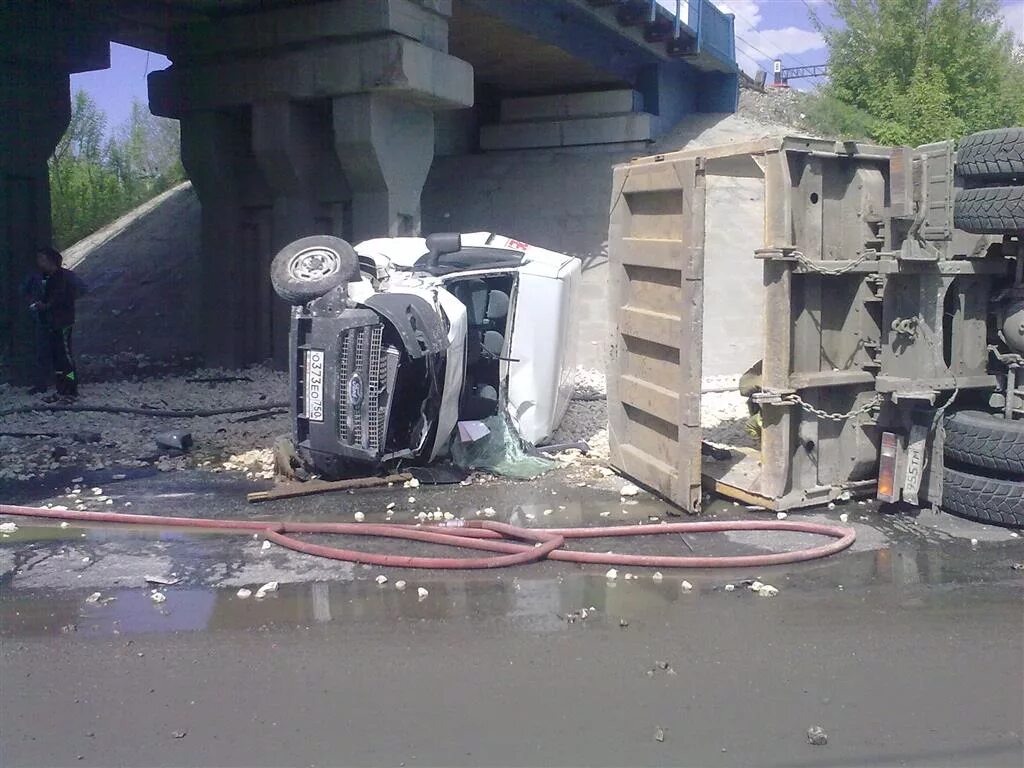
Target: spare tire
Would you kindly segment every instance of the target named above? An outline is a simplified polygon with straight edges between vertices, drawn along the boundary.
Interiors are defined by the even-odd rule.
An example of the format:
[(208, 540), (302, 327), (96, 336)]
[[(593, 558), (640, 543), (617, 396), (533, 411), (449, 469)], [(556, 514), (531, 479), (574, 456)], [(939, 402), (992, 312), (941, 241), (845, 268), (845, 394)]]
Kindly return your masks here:
[(351, 245), (344, 240), (333, 236), (320, 235), (303, 238), (290, 243), (275, 256), (271, 268), (271, 279), (274, 290), (283, 299), (292, 304), (303, 304), (322, 296), (340, 285), (360, 279), (358, 257)]
[(1008, 421), (985, 412), (968, 410), (956, 412), (946, 418), (944, 450), (946, 458), (963, 465), (978, 467), (1000, 473), (1024, 478), (1024, 421)]
[(954, 221), (955, 227), (967, 232), (979, 234), (1012, 234), (1024, 232), (1024, 186), (999, 186), (960, 190), (955, 202)]
[(953, 515), (985, 523), (1007, 527), (1024, 527), (1024, 482), (986, 477), (975, 475), (946, 467), (944, 472), (942, 509)]
[(970, 185), (985, 185), (1004, 182), (1009, 182), (1013, 180), (1024, 181), (1024, 128), (1012, 127), (979, 132), (966, 137), (960, 142), (957, 154), (956, 173)]

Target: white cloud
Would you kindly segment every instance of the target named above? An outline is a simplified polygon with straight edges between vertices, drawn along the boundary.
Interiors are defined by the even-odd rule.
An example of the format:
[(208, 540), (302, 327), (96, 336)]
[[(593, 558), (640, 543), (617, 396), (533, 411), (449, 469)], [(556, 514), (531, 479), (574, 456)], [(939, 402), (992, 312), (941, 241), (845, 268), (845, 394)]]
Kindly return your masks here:
[[(824, 40), (817, 31), (790, 26), (778, 28), (767, 27), (763, 12), (764, 0), (719, 0), (715, 3), (720, 9), (735, 16), (734, 26), (736, 37), (737, 61), (744, 70), (752, 74), (759, 68), (770, 70), (771, 59), (797, 55), (824, 47)], [(658, 0), (661, 4), (670, 10), (675, 11), (675, 0)], [(683, 1), (684, 14), (687, 3)], [(1024, 0), (1019, 1), (1024, 8)], [(813, 4), (816, 0), (808, 0)]]
[(1013, 33), (1018, 43), (1024, 44), (1024, 0), (1012, 0), (1003, 4), (1001, 11), (1005, 28)]

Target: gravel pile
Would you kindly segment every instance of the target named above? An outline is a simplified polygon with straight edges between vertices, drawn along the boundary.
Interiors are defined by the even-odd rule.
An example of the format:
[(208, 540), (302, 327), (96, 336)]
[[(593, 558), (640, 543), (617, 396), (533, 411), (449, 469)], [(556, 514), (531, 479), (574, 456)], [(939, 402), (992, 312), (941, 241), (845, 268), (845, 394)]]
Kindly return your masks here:
[[(605, 374), (599, 370), (578, 368), (575, 375), (576, 394), (568, 409), (565, 417), (554, 437), (554, 442), (570, 442), (582, 440), (588, 443), (591, 449), (590, 458), (599, 461), (608, 461), (609, 455), (607, 412), (607, 402), (603, 398), (607, 392)], [(756, 447), (755, 443), (744, 427), (749, 415), (746, 400), (737, 392), (704, 393), (701, 399), (701, 422), (704, 440), (722, 444), (743, 447)]]
[[(57, 437), (0, 437), (0, 479), (28, 480), (69, 465), (94, 470), (112, 467), (136, 467), (153, 465), (164, 471), (191, 466), (209, 467), (213, 470), (244, 469), (256, 477), (269, 477), (273, 467), (269, 448), (277, 435), (290, 433), (289, 415), (237, 414), (197, 418), (156, 418), (138, 415), (66, 412), (31, 412), (4, 417), (0, 432), (51, 433)], [(181, 410), (226, 408), (287, 400), (287, 374), (257, 366), (238, 371), (204, 369), (184, 375), (166, 376), (141, 380), (83, 384), (79, 403)], [(191, 432), (195, 446), (184, 456), (157, 447), (154, 435), (169, 432)], [(40, 399), (8, 385), (0, 385), (0, 400), (4, 408), (37, 405)], [(229, 377), (243, 379), (229, 382), (190, 382), (185, 379)]]
[(802, 133), (806, 133), (805, 115), (801, 111), (801, 93), (790, 88), (768, 88), (764, 93), (751, 89), (744, 88), (740, 90), (738, 115), (770, 126), (789, 126)]

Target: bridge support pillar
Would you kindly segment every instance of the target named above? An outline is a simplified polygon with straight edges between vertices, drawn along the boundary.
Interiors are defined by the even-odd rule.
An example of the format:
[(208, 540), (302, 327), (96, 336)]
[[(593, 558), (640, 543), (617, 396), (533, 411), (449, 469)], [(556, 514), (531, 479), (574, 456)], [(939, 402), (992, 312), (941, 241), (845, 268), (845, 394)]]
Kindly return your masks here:
[(196, 330), (209, 364), (236, 366), (271, 358), (278, 364), (286, 363), (288, 308), (271, 294), (269, 266), (274, 253), (290, 241), (310, 234), (333, 234), (352, 240), (419, 233), (421, 190), (434, 156), (434, 110), (462, 108), (473, 105), (473, 68), (447, 54), (447, 24), (452, 8), (443, 0), (336, 0), (221, 19), (214, 28), (190, 28), (178, 37), (170, 51), (173, 67), (150, 75), (150, 101), (153, 112), (181, 119), (183, 162), (194, 183), (203, 209), (203, 257), (195, 273), (202, 299)]

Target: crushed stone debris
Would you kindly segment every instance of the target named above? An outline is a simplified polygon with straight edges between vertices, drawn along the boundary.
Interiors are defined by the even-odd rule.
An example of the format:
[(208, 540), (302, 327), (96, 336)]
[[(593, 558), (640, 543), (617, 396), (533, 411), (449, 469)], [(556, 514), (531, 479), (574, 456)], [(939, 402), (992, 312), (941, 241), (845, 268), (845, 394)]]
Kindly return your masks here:
[(13, 533), (17, 531), (18, 527), (15, 523), (11, 522), (0, 523), (0, 533)]
[(394, 585), (396, 590), (400, 591), (404, 591), (406, 589), (407, 583), (405, 580), (397, 580)]
[(778, 589), (772, 585), (764, 584), (757, 590), (757, 594), (761, 597), (769, 598), (774, 597), (780, 593)]
[(828, 737), (824, 729), (819, 726), (813, 726), (807, 729), (806, 737), (809, 744), (816, 746), (825, 746), (828, 742)]
[(730, 583), (724, 586), (724, 590), (727, 592), (731, 592), (735, 590), (735, 585)]
[(363, 522), (365, 519), (365, 514), (360, 511), (356, 511), (353, 516), (356, 522)]
[(429, 594), (429, 592), (426, 588), (422, 587), (418, 587), (417, 590), (418, 599), (422, 600), (426, 598)]
[(640, 493), (640, 489), (636, 485), (628, 483), (621, 487), (619, 493), (621, 497), (632, 497), (637, 495)]
[(680, 585), (682, 590), (688, 592), (693, 589), (693, 585), (687, 580), (683, 580)]
[(245, 599), (249, 598), (252, 594), (252, 590), (245, 588), (241, 588), (236, 592), (236, 596), (241, 599)]
[(388, 576), (381, 574), (375, 577), (375, 581), (377, 584), (382, 586), (388, 582)]
[(614, 580), (618, 578), (618, 570), (614, 568), (610, 568), (605, 575), (607, 580)]
[(279, 583), (276, 581), (272, 581), (265, 584), (258, 589), (255, 595), (256, 599), (261, 599), (265, 598), (267, 594), (278, 591)]
[(159, 604), (165, 602), (167, 598), (165, 594), (161, 592), (154, 590), (150, 595), (150, 599), (155, 603)]

